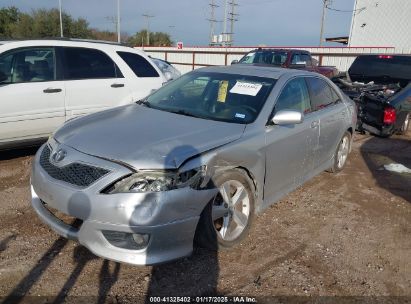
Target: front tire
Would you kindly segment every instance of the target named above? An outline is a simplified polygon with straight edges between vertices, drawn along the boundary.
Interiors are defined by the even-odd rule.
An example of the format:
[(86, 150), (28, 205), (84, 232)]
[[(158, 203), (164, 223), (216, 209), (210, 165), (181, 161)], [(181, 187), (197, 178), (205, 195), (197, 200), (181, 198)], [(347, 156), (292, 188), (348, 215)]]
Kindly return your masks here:
[(222, 172), (213, 179), (214, 186), (218, 188), (219, 192), (210, 203), (206, 206), (201, 215), (197, 229), (195, 238), (197, 245), (214, 250), (231, 247), (237, 244), (247, 235), (254, 217), (254, 187), (250, 178), (241, 169), (233, 169)]
[(350, 149), (351, 141), (351, 133), (347, 131), (346, 131), (340, 141), (337, 147), (336, 151), (334, 155), (334, 161), (333, 166), (329, 170), (333, 173), (337, 173), (341, 171), (344, 167), (346, 163)]

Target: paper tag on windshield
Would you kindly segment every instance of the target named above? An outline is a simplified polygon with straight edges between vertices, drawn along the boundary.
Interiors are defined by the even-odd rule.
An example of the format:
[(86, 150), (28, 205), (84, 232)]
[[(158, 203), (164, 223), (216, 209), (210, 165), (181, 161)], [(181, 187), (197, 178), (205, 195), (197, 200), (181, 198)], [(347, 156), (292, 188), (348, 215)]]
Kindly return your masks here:
[(232, 93), (244, 95), (256, 96), (262, 87), (262, 84), (252, 83), (237, 81), (230, 91), (230, 93)]

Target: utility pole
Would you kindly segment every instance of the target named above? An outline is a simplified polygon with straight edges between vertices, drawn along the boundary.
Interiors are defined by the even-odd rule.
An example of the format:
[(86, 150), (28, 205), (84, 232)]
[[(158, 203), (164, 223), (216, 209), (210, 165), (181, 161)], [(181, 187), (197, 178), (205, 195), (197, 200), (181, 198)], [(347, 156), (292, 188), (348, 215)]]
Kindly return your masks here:
[(120, 19), (120, 0), (117, 0), (117, 29), (118, 43), (121, 43), (120, 24), (121, 20)]
[(174, 25), (169, 25), (168, 27), (170, 32), (170, 36), (171, 44), (173, 44), (172, 37), (173, 39), (174, 34), (174, 30), (176, 26)]
[(326, 11), (329, 5), (331, 5), (331, 0), (323, 0), (323, 8), (321, 24), (320, 36), (320, 40), (319, 45), (321, 47), (323, 43), (324, 37), (323, 38), (324, 32), (324, 28), (326, 16)]
[(63, 37), (63, 30), (62, 15), (62, 4), (61, 0), (59, 0), (59, 10), (60, 26), (60, 32), (62, 39)]
[(119, 32), (118, 31), (118, 27), (117, 18), (113, 16), (106, 16), (105, 19), (114, 25), (115, 29), (115, 33)]
[(213, 43), (213, 39), (215, 32), (215, 24), (217, 21), (215, 18), (215, 9), (220, 6), (215, 4), (215, 0), (211, 0), (210, 5), (209, 3), (210, 9), (210, 17), (211, 18), (207, 19), (210, 23), (210, 43), (208, 44), (212, 45)]
[(235, 0), (231, 0), (231, 2), (229, 3), (231, 7), (231, 12), (229, 13), (230, 17), (228, 19), (230, 22), (230, 31), (229, 36), (230, 34), (229, 44), (231, 45), (233, 44), (234, 28), (234, 23), (239, 20), (235, 17), (240, 15), (238, 14), (236, 14), (235, 11), (236, 6), (239, 4), (235, 3)]
[(228, 0), (225, 0), (224, 18), (223, 33), (222, 32), (223, 38), (223, 45), (226, 46), (227, 46), (227, 28), (228, 10)]
[(146, 18), (146, 22), (147, 26), (146, 24), (147, 38), (147, 44), (149, 47), (150, 43), (150, 37), (149, 24), (150, 26), (149, 21), (149, 19), (154, 17), (156, 16), (145, 14), (141, 15)]

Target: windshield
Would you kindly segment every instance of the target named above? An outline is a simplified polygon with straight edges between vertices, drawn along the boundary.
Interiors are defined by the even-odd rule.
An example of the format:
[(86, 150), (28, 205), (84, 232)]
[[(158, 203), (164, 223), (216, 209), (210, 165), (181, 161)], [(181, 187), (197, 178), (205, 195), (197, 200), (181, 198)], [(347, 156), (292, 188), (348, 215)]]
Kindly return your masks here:
[(242, 58), (239, 62), (240, 63), (249, 63), (266, 64), (280, 66), (284, 64), (286, 62), (288, 54), (286, 51), (272, 51), (263, 50), (259, 51), (255, 51), (248, 54)]
[(276, 81), (275, 79), (241, 75), (220, 73), (194, 72), (184, 75), (155, 92), (142, 102), (145, 105), (152, 108), (184, 115), (213, 120), (244, 124), (253, 122), (257, 117)]

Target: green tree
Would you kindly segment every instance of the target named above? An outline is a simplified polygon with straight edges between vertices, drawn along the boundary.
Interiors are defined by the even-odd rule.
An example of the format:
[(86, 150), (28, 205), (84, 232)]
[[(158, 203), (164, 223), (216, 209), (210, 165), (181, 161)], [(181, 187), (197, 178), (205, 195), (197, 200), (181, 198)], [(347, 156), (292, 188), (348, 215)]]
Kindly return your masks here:
[[(169, 34), (168, 33), (160, 32), (150, 32), (150, 41), (149, 45), (152, 46), (171, 46), (172, 44), (171, 38)], [(129, 38), (127, 42), (129, 45), (134, 46), (148, 45), (147, 40), (147, 30), (142, 30)]]
[[(59, 10), (55, 9), (48, 10), (44, 9), (33, 10), (30, 14), (20, 12), (17, 8), (13, 7), (0, 9), (0, 36), (2, 39), (6, 38), (23, 39), (60, 37), (60, 25)], [(75, 19), (63, 12), (62, 16), (63, 24), (63, 33), (65, 37), (74, 38), (93, 38), (93, 34), (86, 19), (81, 18)]]
[(16, 22), (17, 23), (21, 15), (20, 11), (15, 7), (11, 7), (7, 8), (1, 8), (0, 11), (0, 38), (12, 38), (13, 26)]

